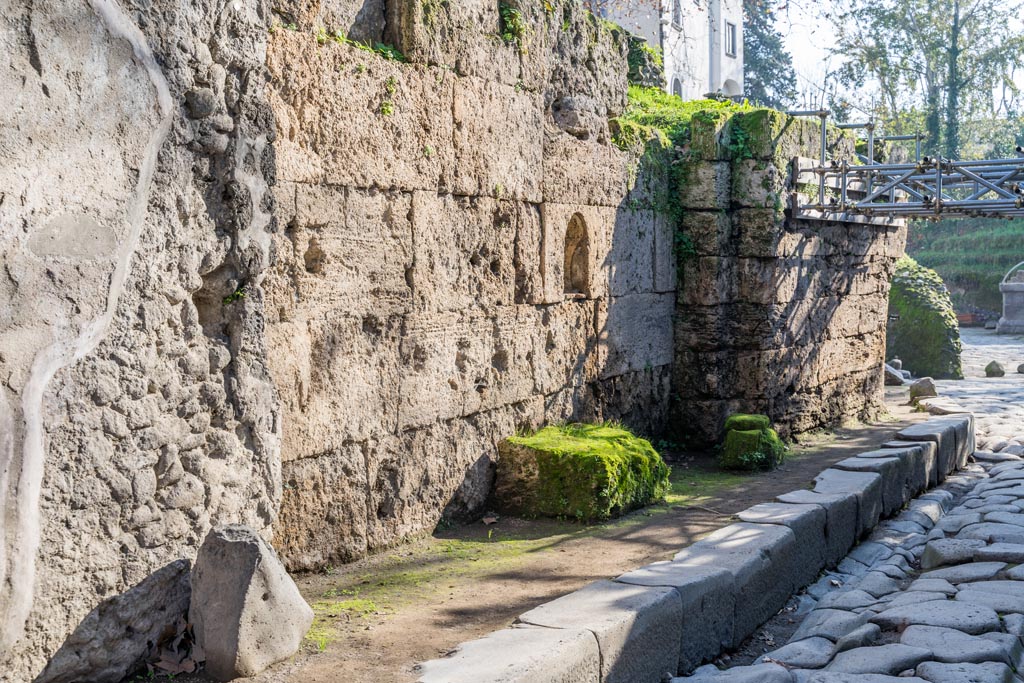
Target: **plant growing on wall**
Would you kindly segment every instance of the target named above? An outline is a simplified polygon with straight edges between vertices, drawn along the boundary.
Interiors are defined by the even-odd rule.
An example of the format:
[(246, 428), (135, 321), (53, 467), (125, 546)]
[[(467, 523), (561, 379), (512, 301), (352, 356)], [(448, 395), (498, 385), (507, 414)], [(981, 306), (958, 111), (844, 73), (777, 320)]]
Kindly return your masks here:
[(518, 45), (522, 51), (524, 48), (524, 41), (528, 31), (528, 28), (521, 10), (503, 3), (499, 5), (500, 25), (500, 35), (503, 41), (508, 45)]

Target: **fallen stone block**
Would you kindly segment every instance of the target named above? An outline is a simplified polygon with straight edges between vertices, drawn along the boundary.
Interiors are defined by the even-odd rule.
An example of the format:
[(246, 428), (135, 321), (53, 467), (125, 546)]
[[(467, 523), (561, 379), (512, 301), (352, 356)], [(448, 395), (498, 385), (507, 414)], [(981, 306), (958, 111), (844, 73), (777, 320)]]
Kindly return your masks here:
[(794, 564), (797, 557), (795, 534), (788, 528), (780, 525), (756, 524), (741, 522), (720, 529), (675, 555), (674, 561), (689, 566), (723, 568), (732, 574), (736, 594), (733, 637), (731, 647), (735, 648), (761, 624), (778, 611), (785, 603), (791, 593), (799, 587), (794, 577), (798, 572)]
[(252, 676), (296, 653), (313, 620), (313, 611), (305, 601), (272, 548), (254, 530), (242, 525), (231, 525), (212, 529), (198, 552), (192, 578), (192, 591), (189, 616), (193, 622), (196, 640), (206, 653), (206, 673), (220, 680)]
[(853, 546), (858, 535), (858, 498), (855, 492), (839, 493), (823, 493), (802, 489), (776, 497), (779, 502), (798, 505), (809, 504), (816, 505), (824, 509), (826, 515), (825, 538), (825, 566), (834, 567), (841, 561)]
[(732, 574), (723, 568), (691, 566), (669, 561), (654, 563), (617, 577), (615, 581), (634, 585), (656, 587), (669, 587), (678, 591), (681, 602), (682, 618), (678, 673), (688, 673), (701, 664), (718, 656), (723, 649), (730, 647), (733, 641), (733, 624), (735, 604), (735, 591)]
[(846, 471), (830, 468), (821, 472), (814, 480), (814, 491), (823, 494), (855, 494), (858, 502), (858, 522), (856, 535), (859, 537), (871, 530), (877, 525), (882, 510), (882, 484), (881, 477), (878, 473)]
[(592, 583), (579, 590), (530, 610), (519, 617), (519, 623), (556, 629), (587, 630), (596, 635), (601, 655), (601, 680), (605, 683), (657, 683), (666, 672), (673, 672), (678, 666), (681, 637), (682, 611), (679, 593), (672, 588), (639, 586), (605, 580)]
[(600, 653), (595, 635), (588, 630), (554, 629), (526, 626), (513, 626), (490, 634), (480, 639), (462, 643), (450, 656), (420, 664), (418, 683), (600, 683)]
[(742, 522), (765, 524), (778, 524), (790, 528), (795, 536), (797, 554), (794, 581), (801, 587), (814, 581), (826, 563), (826, 514), (824, 509), (816, 505), (773, 503), (763, 503), (751, 507), (737, 514)]

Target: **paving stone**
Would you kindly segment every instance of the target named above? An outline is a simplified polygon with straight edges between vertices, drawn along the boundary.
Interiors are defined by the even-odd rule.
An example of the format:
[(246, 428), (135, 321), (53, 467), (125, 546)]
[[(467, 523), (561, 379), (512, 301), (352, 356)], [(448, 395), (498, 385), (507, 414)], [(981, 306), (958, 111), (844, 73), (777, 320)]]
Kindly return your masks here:
[(898, 581), (883, 573), (878, 571), (873, 571), (866, 574), (857, 585), (858, 589), (872, 595), (877, 598), (899, 591), (900, 585)]
[(873, 611), (878, 612), (894, 607), (905, 605), (912, 605), (930, 601), (941, 600), (945, 600), (949, 597), (943, 592), (921, 591), (907, 591), (888, 596), (874, 606)]
[(968, 525), (982, 522), (982, 513), (975, 513), (955, 514), (951, 514), (941, 519), (937, 522), (936, 527), (950, 534), (955, 534)]
[(985, 582), (980, 582), (976, 584), (965, 584), (956, 595), (956, 600), (963, 602), (990, 607), (1000, 614), (1004, 614), (1008, 612), (1015, 612), (1019, 614), (1024, 614), (1024, 598), (1019, 597), (1005, 593), (998, 593), (984, 589)]
[(813, 669), (825, 667), (831, 660), (837, 647), (831, 640), (820, 637), (812, 637), (806, 639), (790, 643), (763, 656), (792, 668)]
[(736, 593), (733, 620), (733, 638), (731, 647), (735, 648), (761, 624), (777, 612), (800, 585), (794, 579), (794, 564), (798, 556), (794, 534), (787, 526), (741, 522), (724, 527), (679, 552), (673, 561), (689, 566), (724, 568), (732, 574)]
[(939, 592), (948, 595), (955, 595), (957, 589), (950, 583), (943, 579), (935, 579), (921, 578), (914, 581), (907, 587), (907, 591), (918, 591)]
[(826, 524), (825, 533), (826, 549), (825, 554), (826, 566), (835, 567), (853, 546), (858, 536), (858, 497), (853, 492), (828, 494), (802, 489), (779, 496), (777, 500), (784, 503), (817, 505), (824, 509), (826, 514)]
[[(1006, 659), (1004, 661), (1018, 672), (1024, 667), (1024, 645), (1017, 635), (1009, 633), (1001, 633), (991, 632), (983, 634), (977, 637), (999, 644), (1003, 649), (1006, 655)], [(1006, 620), (1004, 616), (1004, 628)]]
[(832, 465), (834, 469), (854, 472), (869, 473), (876, 473), (881, 477), (882, 497), (881, 516), (886, 517), (891, 516), (903, 507), (909, 499), (909, 492), (907, 482), (909, 468), (907, 462), (895, 457), (857, 457), (844, 459)]
[(534, 608), (519, 617), (519, 622), (553, 629), (590, 630), (596, 637), (600, 648), (602, 681), (609, 683), (615, 682), (658, 681), (666, 671), (674, 671), (678, 664), (683, 618), (679, 593), (672, 588), (638, 586), (604, 580), (592, 583), (579, 590)]
[(932, 683), (1013, 683), (1014, 678), (1012, 670), (1005, 664), (992, 662), (977, 664), (964, 663), (954, 664), (935, 662), (924, 662), (916, 668), (916, 675)]
[(976, 460), (987, 462), (992, 462), (996, 463), (1001, 462), (1017, 462), (1023, 460), (1018, 456), (1001, 453), (994, 453), (987, 451), (976, 451), (973, 455)]
[(1006, 563), (998, 562), (972, 562), (968, 563), (925, 572), (920, 578), (937, 579), (944, 579), (954, 584), (976, 581), (984, 581), (992, 578), (1006, 567)]
[(1024, 529), (1015, 525), (1003, 524), (992, 522), (982, 522), (982, 523), (966, 526), (958, 532), (957, 538), (973, 538), (992, 543), (1000, 542), (1013, 543), (1024, 543)]
[(900, 533), (909, 534), (925, 534), (935, 523), (930, 524), (927, 528), (918, 522), (910, 520), (904, 519), (902, 514), (896, 519), (880, 523), (878, 529), (889, 529)]
[(860, 544), (849, 553), (848, 557), (870, 567), (886, 559), (892, 555), (893, 551), (892, 549), (882, 544), (871, 542), (865, 542)]
[(945, 565), (956, 564), (971, 561), (976, 550), (986, 545), (985, 541), (974, 539), (942, 539), (928, 542), (921, 558), (921, 568), (926, 570)]
[(1003, 645), (989, 641), (979, 636), (970, 635), (954, 629), (928, 626), (911, 625), (900, 636), (900, 643), (930, 650), (932, 654), (929, 658), (940, 662), (953, 663), (972, 663), (992, 661), (1009, 663), (1007, 654)]
[(865, 575), (870, 570), (869, 566), (848, 556), (837, 565), (837, 570), (841, 573), (854, 578), (859, 578)]
[(969, 584), (964, 584), (960, 586), (961, 590), (969, 588), (975, 590), (983, 590), (989, 592), (1010, 595), (1020, 598), (1024, 598), (1024, 581), (1012, 580), (991, 580), (987, 581)]
[(670, 587), (676, 590), (680, 597), (683, 617), (682, 621), (678, 671), (685, 672), (690, 671), (698, 665), (715, 657), (725, 648), (731, 647), (733, 639), (733, 623), (735, 603), (734, 579), (730, 572), (722, 568), (703, 566), (689, 566), (674, 562), (657, 562), (619, 576), (615, 581), (634, 585)]
[(981, 547), (975, 550), (974, 557), (974, 561), (998, 561), (1017, 564), (1024, 562), (1024, 544), (1004, 543), (996, 543)]
[(1024, 527), (1024, 514), (1006, 511), (988, 512), (984, 518), (986, 522), (993, 522), (1014, 525)]
[(759, 664), (751, 666), (745, 666), (719, 671), (696, 671), (693, 676), (682, 678), (672, 678), (670, 683), (794, 683), (793, 675), (784, 667), (774, 664)]
[(797, 557), (793, 558), (795, 567), (793, 577), (796, 584), (801, 587), (814, 581), (820, 571), (826, 564), (826, 512), (821, 506), (807, 504), (763, 503), (748, 508), (737, 515), (741, 521), (760, 524), (774, 524), (788, 527), (795, 535)]
[(915, 667), (922, 662), (930, 659), (932, 654), (930, 650), (899, 643), (857, 648), (838, 654), (825, 670), (848, 673), (876, 673), (893, 675)]
[(480, 639), (463, 643), (448, 657), (420, 664), (418, 683), (540, 683), (551, 681), (562, 683), (599, 683), (601, 678), (598, 642), (590, 631), (518, 626), (494, 632)]
[(868, 616), (843, 610), (829, 609), (816, 609), (809, 614), (791, 638), (790, 642), (797, 641), (816, 636), (823, 637), (834, 642), (868, 622)]
[(837, 672), (807, 671), (795, 670), (793, 674), (795, 683), (929, 683), (923, 679), (915, 677), (897, 677), (881, 674), (849, 674)]
[(898, 566), (890, 563), (888, 561), (884, 561), (875, 565), (873, 571), (880, 572), (894, 579), (902, 581), (907, 578), (907, 572), (902, 569)]
[(1005, 576), (1009, 579), (1019, 581), (1024, 581), (1024, 564), (1013, 567), (1005, 572)]
[(1018, 514), (1020, 510), (1018, 502), (1008, 503), (988, 504), (980, 506), (974, 509), (974, 511), (983, 515), (983, 521), (999, 521), (997, 520), (989, 520), (985, 519), (990, 513), (1003, 513)]
[(836, 641), (836, 652), (840, 652), (873, 644), (880, 637), (881, 631), (880, 627), (876, 624), (866, 623), (843, 636)]
[(915, 605), (905, 605), (891, 608), (871, 617), (870, 621), (879, 625), (885, 630), (897, 630), (913, 624), (954, 628), (972, 634), (976, 634), (1000, 629), (999, 618), (995, 611), (984, 606), (947, 600), (938, 600)]
[(830, 468), (821, 472), (814, 480), (814, 491), (823, 494), (855, 494), (858, 502), (858, 516), (857, 537), (876, 526), (881, 513), (882, 499), (881, 477), (874, 473), (852, 472)]
[(834, 591), (827, 594), (818, 601), (817, 609), (837, 609), (852, 610), (877, 603), (877, 598), (871, 594), (863, 590), (855, 589), (850, 590)]

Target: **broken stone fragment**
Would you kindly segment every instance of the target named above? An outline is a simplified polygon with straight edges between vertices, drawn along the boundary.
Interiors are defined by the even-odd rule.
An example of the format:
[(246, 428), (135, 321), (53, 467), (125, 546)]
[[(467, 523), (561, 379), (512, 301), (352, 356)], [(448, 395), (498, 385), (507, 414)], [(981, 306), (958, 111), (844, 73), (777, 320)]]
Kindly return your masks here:
[(253, 530), (243, 525), (230, 525), (211, 530), (198, 553), (193, 574), (190, 613), (197, 642), (206, 652), (206, 671), (219, 681), (251, 676), (296, 653), (315, 616), (271, 547)]
[(912, 403), (917, 398), (933, 397), (937, 396), (937, 391), (932, 377), (923, 377), (913, 382), (910, 386), (910, 399)]

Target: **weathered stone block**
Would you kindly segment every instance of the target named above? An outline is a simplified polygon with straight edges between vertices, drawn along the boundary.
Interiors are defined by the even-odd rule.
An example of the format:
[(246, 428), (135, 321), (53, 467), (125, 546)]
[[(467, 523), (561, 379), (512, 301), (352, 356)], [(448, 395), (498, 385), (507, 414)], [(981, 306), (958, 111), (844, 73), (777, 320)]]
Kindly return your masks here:
[(192, 592), (189, 615), (194, 625), (195, 637), (206, 653), (205, 671), (220, 681), (255, 675), (269, 666), (295, 654), (313, 620), (313, 613), (269, 545), (252, 530), (242, 524), (217, 528), (208, 535), (198, 553), (192, 579)]
[(589, 630), (554, 629), (525, 626), (515, 626), (488, 634), (483, 638), (463, 643), (452, 653), (443, 659), (431, 660), (420, 665), (418, 683), (601, 683), (600, 656), (597, 639)]
[(512, 198), (537, 204), (542, 200), (543, 142), (537, 132), (543, 128), (542, 97), (539, 93), (521, 91), (513, 87), (471, 77), (458, 80), (455, 85), (452, 113), (455, 161), (451, 186), (455, 194)]
[(902, 441), (926, 441), (934, 443), (936, 447), (937, 480), (940, 484), (956, 468), (957, 458), (957, 448), (955, 427), (951, 424), (938, 420), (930, 420), (923, 423), (912, 425), (902, 430), (896, 435), (896, 439)]
[(698, 256), (686, 260), (683, 268), (682, 281), (678, 295), (680, 304), (688, 306), (706, 306), (730, 303), (738, 299), (738, 286), (736, 270), (737, 264), (734, 258), (713, 256), (703, 257)]
[(641, 294), (619, 297), (612, 297), (597, 304), (598, 355), (599, 375), (602, 379), (648, 368), (672, 364), (673, 357), (672, 316), (675, 306), (675, 298), (671, 293), (663, 294)]
[(642, 293), (649, 293), (654, 290), (655, 252), (655, 212), (648, 210), (636, 210), (627, 207), (618, 209), (615, 215), (614, 226), (610, 234), (608, 250), (603, 269), (607, 271), (609, 297), (616, 297)]
[(544, 139), (543, 180), (543, 198), (545, 202), (611, 207), (619, 207), (629, 190), (628, 154), (609, 144), (601, 144), (595, 141), (582, 141), (568, 134), (548, 129)]
[[(541, 263), (543, 293), (539, 302), (548, 303), (559, 303), (569, 298), (582, 298), (593, 299), (605, 296), (608, 290), (609, 263), (608, 256), (612, 234), (616, 224), (616, 214), (613, 210), (601, 207), (562, 204), (547, 202), (541, 205), (542, 242)], [(565, 267), (567, 235), (573, 223), (585, 232), (586, 238), (578, 247), (586, 250), (582, 257), (586, 265), (578, 291), (567, 293)]]
[(672, 562), (657, 562), (617, 577), (616, 582), (645, 586), (661, 586), (674, 588), (679, 594), (683, 613), (678, 673), (686, 673), (703, 663), (717, 657), (722, 650), (730, 647), (733, 640), (733, 619), (735, 604), (733, 574), (723, 568), (690, 566)]
[(882, 506), (882, 479), (879, 474), (870, 472), (858, 472), (839, 470), (830, 468), (821, 472), (814, 480), (814, 491), (823, 494), (856, 494), (858, 503), (858, 514), (857, 537), (861, 536), (875, 527), (881, 514)]
[(519, 617), (519, 622), (556, 629), (587, 629), (596, 635), (601, 654), (601, 681), (609, 683), (633, 683), (637, 681), (658, 681), (666, 671), (671, 671), (678, 665), (683, 615), (679, 593), (672, 588), (644, 587), (608, 581), (598, 581), (567, 595), (528, 611)]
[(727, 570), (732, 574), (736, 593), (734, 624), (732, 647), (736, 647), (762, 623), (780, 609), (792, 591), (798, 587), (795, 578), (796, 537), (789, 528), (775, 525), (746, 523), (740, 522), (720, 529), (676, 554), (674, 561), (686, 566), (697, 567), (713, 567)]
[(798, 585), (802, 586), (813, 582), (822, 568), (826, 566), (827, 540), (826, 536), (827, 518), (825, 509), (819, 505), (806, 504), (762, 503), (751, 507), (737, 514), (738, 518), (744, 522), (764, 524), (776, 524), (786, 526), (793, 531), (799, 556), (796, 563), (797, 572), (793, 578)]
[[(737, 254), (742, 257), (776, 259), (790, 255), (784, 252), (793, 248), (789, 245), (791, 234), (787, 232), (784, 222), (784, 216), (773, 207), (766, 208), (744, 208), (732, 212), (732, 225), (733, 233), (738, 241)], [(811, 256), (805, 252), (801, 251), (792, 256), (802, 261)], [(771, 261), (773, 267), (782, 269), (785, 264), (781, 261)]]
[(278, 30), (271, 38), (266, 62), (274, 85), (268, 92), (278, 131), (274, 145), (279, 178), (299, 182), (325, 182), (343, 186), (438, 190), (439, 177), (449, 190), (456, 157), (453, 136), (454, 78), (445, 70), (403, 65), (350, 46), (329, 42), (320, 47), (312, 34)]
[(680, 231), (689, 238), (697, 256), (735, 256), (737, 249), (737, 241), (733, 232), (733, 224), (728, 214), (721, 211), (685, 211), (680, 218)]
[(480, 306), (487, 308), (513, 305), (516, 297), (516, 245), (520, 234), (537, 236), (539, 216), (535, 206), (519, 202), (500, 201), (485, 197), (459, 197), (428, 192), (417, 192), (413, 194), (412, 217), (414, 240), (413, 261), (408, 270), (417, 311), (444, 311), (465, 310)]
[(683, 208), (687, 209), (687, 213), (692, 210), (718, 211), (728, 209), (731, 201), (731, 168), (728, 162), (687, 161), (681, 175), (678, 200)]
[(897, 457), (888, 457), (882, 456), (872, 457), (856, 457), (844, 459), (832, 465), (834, 469), (857, 472), (874, 472), (880, 475), (882, 491), (882, 506), (881, 513), (883, 517), (891, 516), (902, 507), (909, 499), (909, 464)]
[(350, 562), (365, 556), (368, 547), (366, 532), (368, 482), (365, 463), (366, 443), (349, 442), (315, 457), (306, 457), (284, 463), (282, 469), (283, 493), (275, 529), (274, 544), (286, 565), (293, 571), (312, 570), (329, 563)]
[(758, 159), (743, 159), (735, 161), (731, 164), (731, 203), (734, 207), (767, 209), (781, 215), (786, 197), (789, 169), (789, 165), (782, 166)]
[(671, 219), (664, 214), (655, 212), (653, 216), (654, 232), (654, 260), (653, 291), (657, 293), (675, 292), (677, 285), (677, 275), (678, 269), (675, 249), (676, 229)]
[(826, 513), (825, 538), (825, 566), (835, 566), (849, 551), (854, 544), (858, 534), (858, 500), (855, 492), (826, 494), (802, 489), (781, 495), (777, 498), (780, 502), (799, 505), (812, 504), (821, 507)]

